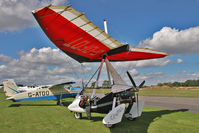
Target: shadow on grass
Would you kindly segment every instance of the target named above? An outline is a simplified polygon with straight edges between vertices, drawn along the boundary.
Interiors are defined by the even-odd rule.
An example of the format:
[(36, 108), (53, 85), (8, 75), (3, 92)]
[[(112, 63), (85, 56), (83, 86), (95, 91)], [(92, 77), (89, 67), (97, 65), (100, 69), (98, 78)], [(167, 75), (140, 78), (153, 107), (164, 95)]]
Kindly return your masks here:
[[(96, 116), (92, 117), (90, 121), (94, 122), (101, 121), (102, 121), (104, 117), (102, 116)], [(82, 119), (88, 120), (88, 117), (82, 117)]]
[[(112, 128), (109, 129), (112, 131), (114, 132), (112, 133), (123, 132), (125, 129), (125, 132), (129, 130), (129, 132), (134, 133), (131, 129), (128, 128), (133, 126), (132, 125), (132, 124), (136, 126), (133, 128), (140, 129), (140, 131), (138, 130), (135, 131), (135, 133), (139, 133), (139, 132), (143, 133), (147, 133), (147, 129), (146, 132), (143, 132), (144, 127), (145, 129), (147, 128), (148, 130), (148, 125), (149, 127), (150, 123), (161, 118), (162, 115), (169, 114), (177, 112), (186, 112), (189, 110), (187, 109), (179, 109), (177, 110), (165, 110), (157, 111), (143, 112), (141, 117), (137, 118), (135, 118), (137, 119), (132, 121), (125, 119), (127, 118), (123, 117), (122, 122), (117, 124), (117, 125)], [(91, 121), (95, 122), (98, 121), (102, 121), (104, 117), (105, 116), (93, 116), (92, 118), (91, 116)], [(88, 120), (88, 117), (84, 116), (84, 117), (81, 118), (87, 120)], [(123, 129), (119, 131), (118, 130), (118, 129)]]
[(132, 121), (127, 120), (125, 117), (123, 117), (122, 122), (118, 124), (112, 128), (110, 128), (111, 133), (122, 133), (120, 132), (127, 133), (146, 133), (148, 132), (148, 128), (152, 122), (156, 121), (162, 117), (164, 115), (173, 113), (178, 112), (185, 112), (189, 110), (187, 109), (180, 109), (178, 110), (167, 110), (155, 111), (143, 112), (141, 117), (137, 118), (136, 120)]
[(64, 101), (63, 103), (62, 101), (63, 106), (69, 107), (68, 106), (73, 102), (68, 102)]
[(27, 106), (58, 106), (55, 104), (12, 104), (8, 107), (14, 107)]
[[(47, 104), (12, 104), (8, 107), (14, 107), (27, 106), (61, 106), (56, 104), (57, 103), (53, 104), (49, 104), (51, 103)], [(66, 107), (72, 102), (62, 102), (63, 106), (67, 106)]]

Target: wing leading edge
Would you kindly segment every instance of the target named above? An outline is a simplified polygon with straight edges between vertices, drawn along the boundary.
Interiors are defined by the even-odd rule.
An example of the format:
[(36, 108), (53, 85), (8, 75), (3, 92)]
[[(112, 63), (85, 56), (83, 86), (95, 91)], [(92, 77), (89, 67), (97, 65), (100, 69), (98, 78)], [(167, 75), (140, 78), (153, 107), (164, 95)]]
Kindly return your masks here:
[(46, 7), (34, 10), (33, 14), (43, 30), (52, 42), (60, 49), (68, 55), (80, 62), (96, 62), (101, 61), (104, 55), (111, 61), (123, 61), (142, 60), (149, 59), (160, 58), (164, 57), (168, 55), (166, 52), (156, 51), (148, 49), (132, 47), (128, 45), (121, 44), (121, 43), (114, 39), (96, 26), (90, 21), (86, 18), (84, 14), (77, 11), (70, 6), (55, 6), (51, 5)]

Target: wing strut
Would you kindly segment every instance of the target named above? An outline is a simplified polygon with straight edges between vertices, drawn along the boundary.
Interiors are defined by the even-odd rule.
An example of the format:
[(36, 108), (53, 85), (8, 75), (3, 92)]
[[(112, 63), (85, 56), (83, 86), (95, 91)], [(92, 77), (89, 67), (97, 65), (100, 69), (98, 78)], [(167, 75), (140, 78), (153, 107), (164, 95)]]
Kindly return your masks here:
[(104, 59), (102, 59), (101, 63), (97, 77), (97, 79), (95, 83), (95, 84), (91, 98), (91, 99), (95, 96), (96, 90), (96, 89), (98, 86), (99, 79), (103, 65), (104, 61)]
[(107, 72), (108, 78), (108, 87), (111, 88), (111, 83), (110, 72), (108, 67), (106, 63)]

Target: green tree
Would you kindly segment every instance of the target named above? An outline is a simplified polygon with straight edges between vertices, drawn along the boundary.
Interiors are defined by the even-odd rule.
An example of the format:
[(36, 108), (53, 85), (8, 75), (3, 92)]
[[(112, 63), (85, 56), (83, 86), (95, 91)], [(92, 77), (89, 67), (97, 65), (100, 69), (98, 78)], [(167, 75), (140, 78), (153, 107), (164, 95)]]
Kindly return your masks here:
[(109, 82), (108, 80), (104, 80), (102, 84), (102, 88), (109, 88), (110, 87)]
[(91, 83), (91, 88), (94, 88), (95, 86), (96, 81), (95, 83), (95, 81)]

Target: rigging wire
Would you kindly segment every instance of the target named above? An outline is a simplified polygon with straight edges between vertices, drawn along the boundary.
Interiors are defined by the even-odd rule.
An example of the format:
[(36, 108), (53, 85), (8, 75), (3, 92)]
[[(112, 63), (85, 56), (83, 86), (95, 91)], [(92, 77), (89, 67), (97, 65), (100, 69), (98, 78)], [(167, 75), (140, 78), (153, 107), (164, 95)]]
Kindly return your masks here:
[(81, 69), (82, 75), (81, 73), (82, 77), (81, 75), (82, 85), (83, 90), (86, 86), (85, 85), (86, 80), (88, 77), (89, 76), (85, 74), (87, 73), (86, 70), (86, 66), (82, 63), (80, 63)]
[[(70, 58), (66, 58), (66, 62), (71, 65), (67, 65), (69, 66), (69, 71), (70, 69), (72, 73), (71, 74), (75, 77), (77, 77), (77, 79), (80, 79), (80, 78), (76, 71), (72, 71), (74, 68), (74, 64), (70, 59), (72, 58), (68, 56)], [(77, 63), (76, 61), (75, 63)], [(77, 81), (79, 80), (75, 80)]]
[(98, 68), (91, 77), (85, 86), (86, 89), (88, 85), (93, 78), (99, 70), (100, 69), (100, 65)]

